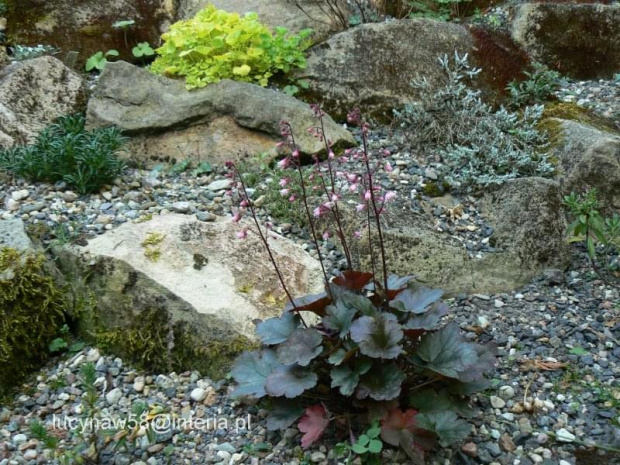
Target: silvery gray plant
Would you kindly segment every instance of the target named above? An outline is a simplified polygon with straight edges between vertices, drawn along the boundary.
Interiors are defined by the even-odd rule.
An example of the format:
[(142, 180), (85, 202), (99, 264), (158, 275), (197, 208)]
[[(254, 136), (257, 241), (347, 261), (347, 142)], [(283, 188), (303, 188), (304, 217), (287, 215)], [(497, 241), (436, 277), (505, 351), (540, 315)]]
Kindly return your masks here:
[(481, 91), (472, 89), (468, 85), (482, 70), (469, 66), (468, 54), (460, 55), (456, 51), (452, 61), (446, 54), (438, 59), (447, 79), (445, 86), (435, 90), (426, 77), (416, 77), (410, 85), (419, 90), (419, 100), (407, 104), (401, 111), (394, 111), (397, 121), (413, 148), (437, 155), (447, 165), (446, 179), (454, 185), (470, 188), (498, 185), (510, 179), (526, 176), (550, 176), (554, 169), (547, 157), (548, 138), (546, 134), (536, 128), (544, 110), (543, 104), (525, 107), (521, 113), (511, 112), (503, 107), (496, 110), (482, 100)]

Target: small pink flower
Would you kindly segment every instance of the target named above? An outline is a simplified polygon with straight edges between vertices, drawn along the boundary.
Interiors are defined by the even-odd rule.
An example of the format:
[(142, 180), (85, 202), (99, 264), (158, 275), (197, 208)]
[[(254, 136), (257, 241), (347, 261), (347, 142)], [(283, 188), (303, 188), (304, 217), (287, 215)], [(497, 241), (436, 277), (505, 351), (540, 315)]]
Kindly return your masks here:
[(364, 200), (368, 201), (371, 200), (371, 194), (370, 190), (366, 190), (364, 193)]
[(300, 155), (299, 150), (296, 149), (292, 154), (292, 157), (296, 159), (298, 159)]
[(335, 157), (335, 156), (334, 152), (330, 150), (328, 156), (329, 159), (334, 159)]
[(358, 177), (356, 174), (348, 174), (347, 177), (348, 182), (353, 183), (355, 183), (357, 181)]
[(249, 203), (247, 199), (243, 199), (240, 203), (240, 207), (245, 208), (249, 206)]
[(396, 192), (392, 191), (390, 191), (385, 194), (384, 199), (385, 203), (387, 203), (391, 201), (397, 196)]
[(391, 153), (388, 149), (384, 149), (383, 152), (382, 151), (384, 157), (387, 157), (391, 155)]
[(289, 166), (290, 162), (290, 158), (289, 157), (285, 157), (277, 163), (278, 167), (281, 169), (285, 169)]
[(334, 203), (338, 201), (339, 200), (339, 196), (337, 194), (333, 193), (331, 197), (331, 201)]
[(234, 213), (232, 217), (232, 221), (236, 223), (240, 221), (242, 216), (242, 212), (243, 211), (239, 210), (235, 212)]
[(286, 187), (289, 182), (288, 178), (283, 178), (279, 180), (279, 185), (282, 187)]
[(350, 191), (353, 192), (357, 191), (358, 187), (358, 184), (354, 183), (350, 185), (349, 188)]
[(323, 234), (322, 238), (326, 241), (331, 237), (331, 233), (330, 232), (326, 230)]
[(288, 202), (292, 202), (291, 203), (295, 201), (296, 199), (295, 195), (294, 194), (290, 196), (288, 200), (290, 201)]
[(362, 237), (361, 230), (360, 232), (359, 230), (354, 232), (354, 236), (356, 239), (360, 239)]
[(323, 211), (321, 206), (317, 207), (316, 207), (313, 212), (313, 215), (318, 218), (319, 217), (323, 214)]
[(282, 189), (279, 191), (281, 196), (285, 197), (289, 195), (290, 191), (290, 189), (286, 188), (284, 189)]
[(393, 170), (393, 169), (390, 163), (388, 161), (385, 165), (385, 171), (388, 172), (392, 172)]
[(236, 233), (236, 237), (239, 239), (243, 239), (247, 238), (247, 229), (242, 229), (244, 230), (239, 231)]
[(356, 211), (358, 212), (362, 212), (366, 207), (366, 205), (364, 204), (357, 204), (356, 207)]

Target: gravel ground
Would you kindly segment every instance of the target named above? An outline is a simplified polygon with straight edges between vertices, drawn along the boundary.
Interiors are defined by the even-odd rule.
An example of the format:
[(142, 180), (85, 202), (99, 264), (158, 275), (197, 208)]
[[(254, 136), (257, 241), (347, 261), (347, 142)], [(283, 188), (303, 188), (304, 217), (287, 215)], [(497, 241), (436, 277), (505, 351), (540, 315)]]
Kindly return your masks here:
[(561, 88), (555, 93), (559, 100), (566, 102), (573, 102), (579, 105), (592, 110), (607, 118), (617, 121), (620, 125), (620, 79), (613, 79), (611, 80), (585, 81), (575, 81), (565, 80)]
[[(583, 260), (583, 251), (576, 250), (572, 268), (566, 272), (551, 272), (516, 292), (498, 295), (463, 295), (449, 302), (455, 318), (471, 340), (495, 341), (500, 348), (492, 389), (474, 399), (473, 431), (468, 443), (433, 454), (429, 463), (448, 465), (492, 464), (511, 465), (545, 464), (564, 465), (620, 463), (595, 445), (620, 449), (620, 385), (620, 324), (618, 291), (597, 280)], [(70, 450), (77, 440), (75, 435), (53, 424), (58, 418), (75, 417), (81, 408), (83, 391), (77, 373), (84, 361), (92, 361), (97, 367), (99, 404), (106, 419), (124, 415), (138, 402), (146, 402), (154, 415), (162, 412), (177, 418), (204, 419), (201, 428), (179, 426), (160, 432), (152, 443), (140, 432), (134, 452), (102, 450), (102, 463), (116, 464), (215, 463), (273, 464), (336, 463), (331, 448), (337, 440), (327, 434), (322, 445), (305, 452), (299, 447), (299, 434), (294, 428), (279, 434), (265, 431), (264, 412), (258, 406), (231, 400), (229, 383), (204, 379), (197, 373), (147, 374), (90, 348), (67, 359), (54, 359), (0, 410), (0, 465), (46, 462), (50, 456), (29, 431), (28, 424), (37, 418), (60, 438), (62, 446)], [(128, 221), (147, 221), (151, 216), (171, 212), (192, 215), (202, 221), (212, 221), (219, 215), (230, 215), (231, 201), (225, 194), (228, 181), (216, 166), (214, 173), (197, 177), (188, 172), (174, 175), (161, 171), (129, 170), (118, 182), (98, 194), (81, 197), (64, 185), (29, 184), (9, 179), (0, 180), (0, 187), (6, 195), (0, 218), (19, 217), (46, 242), (57, 240), (82, 242)], [(427, 183), (439, 181), (440, 163), (423, 163), (391, 139), (388, 130), (373, 133), (372, 147), (390, 150), (391, 173), (380, 169), (377, 179), (386, 189), (398, 191), (398, 198), (438, 230), (459, 238), (472, 257), (494, 252), (488, 240), (493, 231), (478, 212), (475, 198), (445, 196), (437, 200), (425, 195)], [(589, 82), (582, 94), (603, 96), (586, 98), (602, 112), (618, 108), (618, 83), (601, 84), (599, 93), (593, 90), (598, 84)], [(291, 223), (276, 222), (275, 229), (301, 244), (316, 258), (317, 252), (302, 229)], [(333, 242), (323, 241), (320, 252), (334, 272), (344, 264), (342, 256)], [(404, 461), (387, 450), (384, 462), (392, 465)], [(259, 186), (254, 195), (258, 204), (264, 203)], [(268, 215), (264, 204), (260, 214)]]

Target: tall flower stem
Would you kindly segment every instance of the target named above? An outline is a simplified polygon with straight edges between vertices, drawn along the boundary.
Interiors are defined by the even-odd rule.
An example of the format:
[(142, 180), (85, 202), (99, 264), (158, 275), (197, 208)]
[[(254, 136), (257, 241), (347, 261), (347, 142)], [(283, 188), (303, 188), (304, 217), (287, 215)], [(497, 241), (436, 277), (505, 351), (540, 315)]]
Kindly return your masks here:
[(386, 257), (383, 237), (380, 219), (380, 212), (377, 206), (374, 189), (373, 180), (373, 173), (371, 169), (368, 154), (367, 128), (365, 127), (365, 123), (362, 123), (361, 127), (363, 147), (363, 155), (368, 177), (368, 184), (370, 195), (371, 203), (376, 224), (379, 240), (383, 273), (384, 289), (387, 305), (388, 283), (388, 279)]
[[(251, 215), (256, 226), (258, 234), (269, 256), (271, 262), (275, 270), (280, 283), (292, 306), (294, 312), (297, 308), (295, 302), (287, 287), (280, 270), (274, 257), (266, 236), (264, 235), (261, 227), (258, 221), (257, 215), (253, 204), (248, 195), (245, 183), (236, 165), (233, 163), (231, 165), (241, 185), (244, 197), (247, 202)], [(307, 325), (302, 316), (298, 313), (303, 324), (307, 327)]]
[[(297, 158), (293, 160), (300, 178), (300, 184), (302, 191), (302, 201), (304, 205), (310, 228), (312, 240), (316, 248), (322, 272), (324, 277), (327, 290), (331, 298), (331, 289), (329, 285), (329, 279), (321, 256), (319, 244), (313, 219), (307, 199), (307, 192), (301, 166), (300, 160)], [(297, 150), (297, 147), (292, 129), (289, 124), (290, 135), (292, 144), (295, 151)]]

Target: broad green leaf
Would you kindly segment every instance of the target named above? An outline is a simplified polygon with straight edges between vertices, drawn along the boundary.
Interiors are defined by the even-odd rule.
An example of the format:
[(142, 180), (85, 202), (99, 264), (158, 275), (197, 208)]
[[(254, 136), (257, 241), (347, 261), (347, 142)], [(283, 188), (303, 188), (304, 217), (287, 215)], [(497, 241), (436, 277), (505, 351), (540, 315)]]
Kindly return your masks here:
[(364, 355), (375, 358), (392, 359), (398, 357), (402, 351), (402, 347), (399, 344), (403, 337), (403, 332), (394, 315), (387, 313), (383, 313), (373, 317), (363, 316), (354, 321), (350, 329), (351, 339), (359, 344), (360, 350)]
[(279, 362), (286, 365), (298, 364), (301, 366), (306, 366), (317, 356), (322, 352), (322, 337), (320, 333), (314, 329), (310, 328), (297, 328), (289, 335), (287, 340), (278, 346), (277, 353)]
[(341, 300), (349, 306), (351, 306), (359, 311), (365, 316), (374, 316), (378, 311), (371, 301), (367, 297), (357, 294), (351, 292), (345, 291), (340, 297)]
[(383, 447), (383, 443), (380, 440), (374, 439), (369, 442), (368, 446), (368, 450), (370, 453), (377, 454), (381, 452)]
[(259, 323), (256, 328), (256, 333), (261, 340), (263, 344), (270, 345), (279, 344), (287, 340), (291, 334), (299, 325), (300, 320), (298, 315), (291, 313), (283, 313), (280, 317), (276, 317), (268, 319)]
[(402, 312), (421, 314), (425, 312), (430, 305), (438, 301), (443, 294), (443, 291), (438, 289), (430, 289), (424, 286), (420, 286), (416, 288), (407, 288), (400, 293), (390, 302), (390, 306)]
[(368, 397), (379, 401), (396, 399), (400, 394), (401, 390), (401, 385), (405, 377), (404, 373), (393, 363), (375, 363), (370, 371), (362, 376), (356, 391), (356, 397), (359, 399), (364, 399)]
[(340, 365), (348, 354), (348, 351), (344, 349), (340, 348), (333, 353), (329, 356), (328, 361), (330, 364), (335, 365)]
[(293, 401), (279, 400), (273, 409), (271, 409), (266, 419), (266, 426), (269, 431), (283, 430), (292, 425), (304, 412), (304, 408), (296, 402)]
[(103, 52), (97, 52), (97, 53), (93, 55), (87, 60), (85, 68), (87, 72), (99, 67), (98, 66), (99, 64), (104, 58)]
[(295, 398), (302, 394), (305, 390), (313, 388), (317, 383), (318, 378), (316, 374), (306, 369), (296, 365), (284, 366), (280, 365), (268, 377), (265, 384), (265, 392), (271, 396), (278, 397), (284, 396), (288, 398)]
[(472, 411), (467, 400), (463, 396), (452, 394), (444, 389), (436, 390), (431, 387), (426, 388), (415, 389), (410, 392), (408, 399), (409, 406), (414, 408), (422, 413), (446, 410), (452, 410), (462, 416), (467, 417), (471, 415)]
[(324, 316), (322, 320), (325, 327), (334, 331), (338, 331), (341, 338), (345, 337), (347, 333), (348, 333), (354, 318), (357, 313), (356, 309), (348, 305), (341, 299), (339, 299), (334, 306), (333, 304), (326, 307), (326, 316)]
[(268, 349), (260, 351), (246, 352), (242, 354), (237, 358), (231, 371), (231, 373), (238, 385), (236, 389), (233, 393), (233, 396), (251, 395), (258, 398), (262, 397), (266, 395), (265, 387), (267, 379), (278, 365), (276, 354), (274, 350)]
[(440, 445), (443, 447), (448, 447), (452, 444), (460, 441), (466, 438), (471, 432), (471, 425), (464, 421), (458, 419), (456, 413), (449, 411), (421, 413), (416, 417), (417, 426), (425, 430), (434, 432), (439, 438)]
[(233, 68), (233, 74), (237, 76), (247, 76), (251, 71), (251, 67), (246, 64), (244, 64), (244, 65), (236, 67)]
[(109, 50), (108, 50), (105, 55), (108, 56), (118, 56), (120, 55), (118, 51), (113, 49)]

